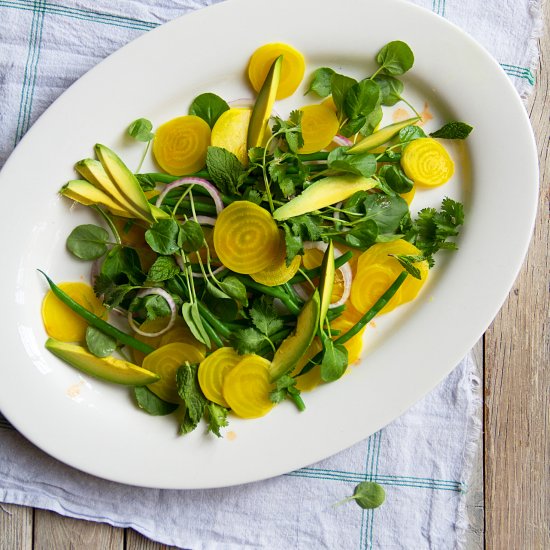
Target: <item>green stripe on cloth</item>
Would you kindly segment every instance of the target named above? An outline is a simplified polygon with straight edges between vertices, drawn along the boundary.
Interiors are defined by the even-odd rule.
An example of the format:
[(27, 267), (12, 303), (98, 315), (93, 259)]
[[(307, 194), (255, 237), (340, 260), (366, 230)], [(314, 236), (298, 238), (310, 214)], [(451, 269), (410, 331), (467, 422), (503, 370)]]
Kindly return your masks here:
[[(157, 27), (161, 24), (153, 22), (95, 11), (48, 3), (45, 7), (45, 11), (50, 15), (57, 15), (80, 20), (90, 21), (117, 27), (146, 31)], [(0, 0), (0, 7), (4, 7), (28, 11), (34, 11), (27, 2), (15, 0)]]
[(28, 50), (24, 74), (20, 103), (16, 133), (14, 141), (15, 146), (29, 128), (32, 109), (32, 104), (38, 64), (40, 53), (40, 48), (45, 10), (45, 0), (35, 0), (33, 4), (33, 15), (28, 43)]
[(441, 16), (445, 17), (446, 1), (447, 0), (433, 0), (432, 3), (432, 11)]
[(527, 80), (531, 85), (535, 85), (535, 77), (531, 70), (525, 67), (515, 66), (517, 65), (512, 65), (504, 63), (499, 63), (503, 69), (508, 75)]

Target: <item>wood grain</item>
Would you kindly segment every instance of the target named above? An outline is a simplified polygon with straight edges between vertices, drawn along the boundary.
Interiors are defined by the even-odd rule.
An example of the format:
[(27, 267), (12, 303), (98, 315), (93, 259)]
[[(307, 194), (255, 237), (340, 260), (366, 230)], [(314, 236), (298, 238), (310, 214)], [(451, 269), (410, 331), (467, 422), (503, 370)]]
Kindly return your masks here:
[(129, 528), (126, 532), (126, 550), (168, 550), (175, 549), (176, 547), (164, 545), (150, 540), (139, 533)]
[(33, 510), (30, 508), (6, 504), (0, 504), (0, 550), (31, 550), (33, 541)]
[(59, 515), (53, 512), (42, 510), (36, 510), (34, 520), (34, 537), (33, 550), (124, 550), (124, 530), (116, 528), (106, 524), (83, 521)]
[[(550, 301), (549, 287), (550, 259), (549, 251), (550, 227), (548, 215), (550, 176), (549, 148), (550, 144), (550, 96), (549, 83), (550, 41), (549, 37), (550, 17), (548, 2), (545, 2), (546, 31), (540, 42), (541, 57), (535, 92), (530, 103), (530, 114), (538, 146), (541, 172), (541, 186), (538, 215), (532, 241), (525, 264), (506, 303), (485, 336), (485, 520), (487, 549), (550, 549), (550, 328), (549, 323)], [(521, 173), (517, 182), (521, 185)]]

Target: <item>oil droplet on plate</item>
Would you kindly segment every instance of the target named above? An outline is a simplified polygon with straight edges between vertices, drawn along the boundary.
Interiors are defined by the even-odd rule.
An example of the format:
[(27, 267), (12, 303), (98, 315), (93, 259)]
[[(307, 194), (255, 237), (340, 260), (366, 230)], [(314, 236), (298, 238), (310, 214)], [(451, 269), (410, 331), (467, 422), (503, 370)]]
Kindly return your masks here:
[(228, 441), (233, 441), (236, 439), (237, 435), (234, 431), (229, 431), (226, 433), (226, 437)]

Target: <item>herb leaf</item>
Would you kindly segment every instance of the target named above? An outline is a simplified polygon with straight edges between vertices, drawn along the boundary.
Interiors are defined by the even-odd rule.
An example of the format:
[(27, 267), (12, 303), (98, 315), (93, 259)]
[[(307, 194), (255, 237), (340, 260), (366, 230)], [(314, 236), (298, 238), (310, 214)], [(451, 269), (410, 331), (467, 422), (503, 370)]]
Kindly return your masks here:
[(222, 193), (231, 195), (236, 194), (245, 173), (244, 168), (236, 156), (231, 152), (221, 147), (209, 146), (207, 149), (206, 164), (211, 180), (218, 188)]
[(75, 256), (84, 260), (94, 260), (104, 255), (107, 251), (107, 243), (109, 239), (109, 233), (103, 228), (93, 224), (84, 224), (74, 228), (67, 239), (66, 244), (69, 251)]
[(323, 98), (328, 97), (331, 93), (331, 80), (332, 76), (335, 72), (332, 68), (323, 67), (314, 71), (309, 87), (306, 93), (314, 92), (319, 96)]
[(466, 139), (473, 129), (473, 127), (463, 122), (454, 121), (446, 124), (441, 128), (434, 132), (430, 133), (430, 136), (435, 138), (450, 139)]
[(88, 326), (85, 333), (86, 345), (89, 352), (98, 357), (106, 357), (112, 354), (117, 349), (117, 343), (116, 339), (112, 338), (93, 326)]
[(159, 283), (170, 279), (180, 272), (180, 268), (172, 256), (165, 256), (159, 255), (151, 266), (147, 275), (147, 280), (153, 283)]
[(414, 55), (410, 47), (405, 42), (399, 41), (392, 41), (385, 45), (377, 54), (376, 59), (382, 69), (386, 74), (393, 75), (401, 75), (408, 71), (414, 64)]
[(171, 219), (161, 219), (154, 223), (145, 233), (145, 239), (154, 252), (163, 255), (170, 255), (179, 250), (177, 239), (180, 231), (178, 223), (174, 219), (170, 218)]
[(229, 105), (220, 97), (213, 93), (202, 93), (194, 99), (189, 108), (189, 114), (197, 116), (206, 121), (212, 129), (221, 114), (229, 109)]
[(155, 416), (163, 416), (173, 413), (180, 405), (164, 401), (145, 386), (134, 387), (134, 396), (139, 407), (149, 414)]
[(139, 118), (132, 122), (127, 129), (127, 133), (136, 140), (143, 142), (148, 142), (152, 140), (154, 136), (152, 132), (153, 124), (147, 119), (143, 118)]

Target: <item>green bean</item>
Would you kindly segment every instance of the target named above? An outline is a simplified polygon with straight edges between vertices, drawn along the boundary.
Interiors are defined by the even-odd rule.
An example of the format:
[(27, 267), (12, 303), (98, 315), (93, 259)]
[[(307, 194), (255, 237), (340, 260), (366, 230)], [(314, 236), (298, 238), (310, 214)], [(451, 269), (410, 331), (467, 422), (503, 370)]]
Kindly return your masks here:
[(135, 349), (145, 354), (149, 354), (156, 349), (143, 342), (120, 330), (86, 309), (74, 300), (53, 282), (42, 270), (38, 270), (46, 279), (54, 295), (62, 302), (77, 314), (87, 321), (91, 325), (107, 335), (112, 337), (118, 341)]

